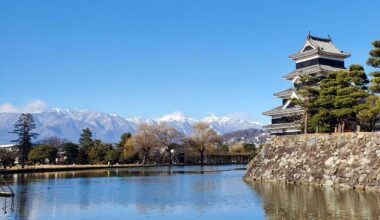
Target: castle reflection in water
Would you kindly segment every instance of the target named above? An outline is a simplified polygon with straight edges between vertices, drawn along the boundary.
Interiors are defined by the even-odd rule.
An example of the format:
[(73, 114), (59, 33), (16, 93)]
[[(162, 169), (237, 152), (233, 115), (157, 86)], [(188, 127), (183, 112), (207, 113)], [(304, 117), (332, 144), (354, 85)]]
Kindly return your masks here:
[(261, 183), (257, 182), (252, 185), (254, 190), (262, 199), (262, 203), (267, 219), (330, 219), (364, 219), (368, 220), (373, 219), (380, 219), (380, 192), (374, 192), (357, 191), (350, 189), (337, 189), (330, 187), (311, 186), (280, 183)]

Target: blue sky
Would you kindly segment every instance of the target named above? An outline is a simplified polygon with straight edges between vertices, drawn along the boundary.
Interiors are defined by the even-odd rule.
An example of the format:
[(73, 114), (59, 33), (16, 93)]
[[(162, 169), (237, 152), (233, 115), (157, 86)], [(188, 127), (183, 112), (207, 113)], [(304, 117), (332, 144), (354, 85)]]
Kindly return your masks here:
[(262, 116), (262, 112), (277, 106), (282, 102), (271, 95), (275, 92), (288, 88), (290, 83), (281, 79), (282, 75), (293, 70), (296, 66), (287, 56), (300, 50), (309, 31), (314, 35), (326, 37), (329, 33), (338, 48), (351, 52), (352, 56), (346, 61), (346, 66), (353, 63), (365, 64), (372, 41), (380, 38), (379, 13), (380, 1), (259, 1), (163, 0), (159, 1), (151, 0), (99, 1), (91, 0), (35, 1), (0, 1), (0, 103), (2, 107), (24, 108), (38, 101), (42, 106), (93, 110), (118, 114), (125, 117), (134, 116), (154, 117), (172, 112), (180, 111), (191, 117), (200, 118), (212, 113), (219, 115), (236, 115), (265, 123), (270, 119)]

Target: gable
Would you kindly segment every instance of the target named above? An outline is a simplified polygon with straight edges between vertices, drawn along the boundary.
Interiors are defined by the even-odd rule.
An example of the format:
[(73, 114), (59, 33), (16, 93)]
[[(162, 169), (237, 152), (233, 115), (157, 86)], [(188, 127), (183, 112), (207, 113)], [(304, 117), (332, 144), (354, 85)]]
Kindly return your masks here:
[(303, 48), (302, 47), (301, 53), (307, 51), (315, 49), (315, 47), (308, 41), (306, 41)]

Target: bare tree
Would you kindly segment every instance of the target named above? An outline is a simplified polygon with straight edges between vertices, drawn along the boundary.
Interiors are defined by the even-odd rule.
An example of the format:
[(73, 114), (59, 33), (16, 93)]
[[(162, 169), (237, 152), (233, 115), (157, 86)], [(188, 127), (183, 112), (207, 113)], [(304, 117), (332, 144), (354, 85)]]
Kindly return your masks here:
[(201, 122), (200, 122), (193, 125), (193, 131), (191, 135), (188, 140), (191, 147), (195, 148), (199, 153), (200, 155), (201, 161), (201, 165), (205, 164), (204, 163), (204, 158), (207, 148), (210, 148), (221, 142), (221, 138), (208, 124)]
[(155, 134), (160, 148), (161, 148), (166, 152), (168, 153), (169, 157), (169, 163), (171, 166), (172, 162), (172, 154), (175, 148), (183, 141), (184, 135), (178, 131), (178, 130), (171, 126), (166, 124), (161, 124), (157, 126), (155, 126)]
[(51, 137), (48, 137), (43, 139), (43, 140), (40, 141), (41, 144), (45, 144), (58, 149), (58, 150), (62, 150), (61, 149), (64, 144), (70, 142), (66, 140), (65, 139), (54, 136)]
[(138, 129), (136, 134), (132, 136), (132, 142), (135, 150), (138, 154), (139, 156), (142, 160), (142, 164), (145, 165), (151, 153), (157, 146), (158, 145), (157, 140), (155, 133), (155, 127), (147, 124), (141, 124)]
[(8, 166), (12, 167), (14, 164), (15, 160), (17, 156), (17, 151), (12, 149), (0, 149), (0, 162), (4, 168), (4, 169)]

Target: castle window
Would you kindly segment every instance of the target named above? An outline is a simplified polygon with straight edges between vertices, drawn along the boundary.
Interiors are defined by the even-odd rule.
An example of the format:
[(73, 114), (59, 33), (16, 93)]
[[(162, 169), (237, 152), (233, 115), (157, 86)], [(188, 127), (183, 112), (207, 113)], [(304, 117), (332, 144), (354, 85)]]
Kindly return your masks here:
[(329, 66), (339, 68), (344, 68), (344, 61), (333, 60), (322, 58), (316, 58), (314, 59), (313, 59), (297, 63), (296, 64), (296, 69), (299, 69), (311, 66), (316, 65), (316, 64)]

